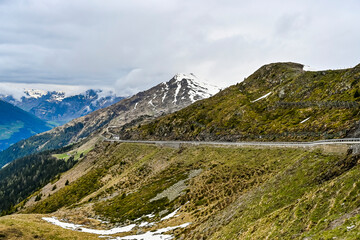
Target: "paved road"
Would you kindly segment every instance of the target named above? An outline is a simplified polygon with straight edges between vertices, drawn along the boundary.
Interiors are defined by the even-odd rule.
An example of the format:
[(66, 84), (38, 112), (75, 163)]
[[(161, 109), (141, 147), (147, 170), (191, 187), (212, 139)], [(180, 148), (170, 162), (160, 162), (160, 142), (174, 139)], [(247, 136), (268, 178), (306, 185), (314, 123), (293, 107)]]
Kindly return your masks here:
[(295, 146), (304, 147), (320, 145), (344, 144), (360, 144), (360, 138), (352, 138), (338, 139), (324, 140), (309, 142), (226, 142), (204, 141), (156, 141), (134, 140), (122, 140), (110, 139), (104, 138), (105, 141), (114, 142), (140, 143), (154, 144), (159, 145), (178, 145), (182, 144), (195, 145), (215, 145), (238, 146), (282, 146), (286, 147)]

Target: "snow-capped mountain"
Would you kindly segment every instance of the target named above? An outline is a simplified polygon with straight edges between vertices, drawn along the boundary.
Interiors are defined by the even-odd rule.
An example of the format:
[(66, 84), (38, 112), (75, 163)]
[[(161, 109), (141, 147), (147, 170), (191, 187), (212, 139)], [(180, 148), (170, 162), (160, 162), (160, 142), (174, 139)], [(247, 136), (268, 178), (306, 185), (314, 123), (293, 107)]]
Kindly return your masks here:
[(102, 90), (94, 90), (90, 89), (83, 93), (71, 96), (67, 96), (65, 92), (59, 91), (47, 91), (36, 89), (24, 89), (24, 95), (19, 101), (10, 95), (0, 95), (0, 98), (20, 108), (33, 114), (43, 120), (48, 121), (52, 121), (61, 124), (65, 123), (71, 120), (85, 115), (101, 108), (106, 107), (123, 99), (123, 97), (118, 97), (114, 94), (110, 92), (105, 94)]
[(208, 98), (216, 93), (221, 89), (203, 82), (197, 78), (194, 74), (176, 74), (170, 81), (162, 83), (148, 90), (139, 93), (130, 98), (128, 104), (129, 111), (125, 112), (123, 117), (113, 119), (112, 122), (115, 125), (121, 125), (124, 119), (133, 119), (133, 116), (146, 115), (153, 116), (157, 116), (162, 114), (176, 111), (193, 103), (198, 100)]
[[(126, 124), (139, 124), (143, 121), (145, 121), (170, 113), (177, 111), (197, 101), (211, 96), (220, 89), (204, 83), (202, 83), (192, 74), (176, 74), (170, 81), (159, 84), (145, 91), (137, 93), (131, 97), (122, 100), (108, 107), (97, 110), (82, 117), (73, 120), (61, 126), (55, 128), (45, 133), (34, 136), (30, 139), (15, 144), (0, 154), (0, 163), (4, 164), (17, 158), (42, 150), (53, 149), (65, 146), (65, 145), (76, 142), (89, 136), (93, 133), (97, 132), (110, 137)], [(89, 92), (89, 97), (94, 101), (95, 97), (93, 92)], [(73, 98), (81, 98), (81, 96), (73, 96)], [(17, 153), (10, 156), (9, 153)], [(67, 102), (63, 99), (61, 103)]]

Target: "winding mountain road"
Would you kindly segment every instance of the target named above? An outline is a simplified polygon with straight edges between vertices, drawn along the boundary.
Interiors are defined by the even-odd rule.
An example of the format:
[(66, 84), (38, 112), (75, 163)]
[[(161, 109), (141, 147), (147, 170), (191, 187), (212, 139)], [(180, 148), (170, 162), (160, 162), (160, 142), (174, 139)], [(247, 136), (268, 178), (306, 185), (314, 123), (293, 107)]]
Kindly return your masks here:
[(104, 141), (114, 142), (135, 143), (143, 143), (161, 145), (173, 145), (175, 146), (184, 144), (187, 145), (212, 145), (235, 146), (239, 146), (237, 147), (246, 146), (267, 146), (290, 147), (295, 147), (293, 146), (302, 147), (307, 147), (323, 145), (332, 145), (336, 144), (347, 145), (360, 144), (360, 138), (350, 138), (338, 139), (324, 140), (308, 142), (250, 142), (252, 141), (244, 142), (227, 142), (205, 141), (162, 141), (140, 140), (128, 140), (112, 139), (104, 138)]

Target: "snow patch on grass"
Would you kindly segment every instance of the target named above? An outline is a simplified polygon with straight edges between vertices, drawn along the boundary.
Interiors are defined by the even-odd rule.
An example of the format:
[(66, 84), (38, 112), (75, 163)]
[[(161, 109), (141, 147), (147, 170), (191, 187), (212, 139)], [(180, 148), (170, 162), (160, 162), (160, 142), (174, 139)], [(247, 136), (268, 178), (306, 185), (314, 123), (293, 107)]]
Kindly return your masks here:
[(119, 233), (128, 232), (132, 230), (132, 229), (137, 225), (133, 224), (127, 226), (115, 228), (107, 230), (99, 230), (95, 229), (83, 228), (82, 225), (75, 224), (71, 223), (62, 222), (57, 219), (54, 217), (49, 217), (51, 218), (45, 217), (42, 218), (42, 219), (48, 222), (66, 229), (74, 230), (82, 232), (91, 233), (101, 235), (110, 235)]
[(310, 117), (307, 118), (300, 122), (301, 124), (304, 123), (310, 119)]
[[(190, 225), (192, 223), (185, 223), (177, 226), (173, 226), (159, 229), (154, 231), (149, 231), (141, 234), (135, 235), (128, 235), (130, 236), (112, 238), (106, 235), (113, 235), (113, 234), (129, 232), (134, 229), (137, 225), (133, 224), (127, 226), (114, 228), (107, 230), (102, 230), (85, 228), (78, 224), (68, 223), (59, 221), (56, 217), (43, 217), (42, 219), (48, 222), (63, 228), (66, 229), (82, 232), (96, 234), (101, 238), (106, 238), (114, 240), (139, 240), (143, 239), (150, 240), (166, 240), (173, 239), (173, 236), (168, 234), (162, 234), (164, 233), (179, 228), (184, 228)], [(173, 212), (162, 218), (160, 221), (163, 221), (174, 217), (180, 208), (178, 208)], [(149, 227), (155, 225), (155, 223), (143, 222), (137, 227)], [(150, 214), (146, 216), (153, 217)]]
[(253, 103), (265, 98), (269, 96), (272, 92), (270, 92), (266, 94), (253, 101), (250, 101)]
[(179, 207), (178, 209), (177, 209), (173, 212), (169, 214), (162, 218), (161, 219), (160, 221), (163, 221), (171, 218), (175, 216), (176, 214), (180, 209)]
[(179, 228), (184, 228), (190, 225), (192, 223), (186, 223), (178, 226), (168, 227), (156, 230), (157, 231), (151, 232), (149, 231), (143, 234), (126, 236), (124, 237), (118, 237), (113, 240), (116, 240), (160, 240), (166, 240), (173, 239), (173, 237), (172, 235), (164, 234), (163, 233)]

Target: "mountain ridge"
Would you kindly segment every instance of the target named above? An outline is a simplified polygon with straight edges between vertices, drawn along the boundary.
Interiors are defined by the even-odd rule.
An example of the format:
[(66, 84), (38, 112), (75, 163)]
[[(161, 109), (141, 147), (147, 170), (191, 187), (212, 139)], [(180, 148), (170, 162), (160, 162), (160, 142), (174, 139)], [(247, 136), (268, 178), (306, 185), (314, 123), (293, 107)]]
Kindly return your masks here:
[(90, 89), (82, 93), (69, 95), (61, 91), (48, 91), (36, 89), (24, 89), (25, 96), (21, 97), (21, 99), (16, 99), (11, 95), (0, 95), (2, 99), (33, 114), (43, 120), (57, 123), (59, 125), (66, 123), (75, 118), (80, 117), (99, 109), (106, 107), (125, 98), (123, 97), (119, 97), (111, 92), (107, 93), (99, 89), (98, 90)]
[[(131, 97), (122, 100), (108, 107), (100, 109), (89, 114), (73, 120), (66, 124), (55, 128), (45, 133), (34, 136), (28, 139), (15, 144), (0, 154), (0, 167), (15, 159), (21, 157), (40, 151), (59, 148), (72, 143), (78, 142), (96, 132), (102, 131), (106, 133), (108, 129), (104, 126), (113, 126), (120, 127), (128, 123), (141, 117), (147, 119), (151, 119), (167, 113), (177, 111), (184, 107), (189, 105), (205, 96), (210, 96), (211, 94), (204, 95), (209, 89), (198, 84), (188, 84), (194, 80), (190, 79), (186, 79), (185, 77), (179, 81), (175, 81), (175, 77), (165, 83), (161, 83), (145, 91), (140, 92)], [(194, 85), (196, 85), (196, 92), (189, 94)]]
[(113, 129), (113, 134), (117, 135), (122, 139), (177, 140), (226, 141), (243, 141), (247, 140), (268, 141), (299, 141), (360, 136), (358, 124), (360, 117), (358, 109), (360, 105), (359, 91), (360, 87), (360, 72), (358, 67), (340, 70), (312, 71), (303, 71), (303, 64), (289, 63), (273, 63), (262, 67), (242, 82), (225, 89), (211, 98), (204, 101), (200, 101), (175, 113), (160, 118), (150, 123), (139, 126), (130, 126), (126, 129)]

